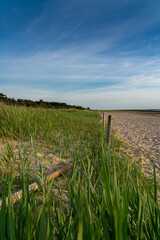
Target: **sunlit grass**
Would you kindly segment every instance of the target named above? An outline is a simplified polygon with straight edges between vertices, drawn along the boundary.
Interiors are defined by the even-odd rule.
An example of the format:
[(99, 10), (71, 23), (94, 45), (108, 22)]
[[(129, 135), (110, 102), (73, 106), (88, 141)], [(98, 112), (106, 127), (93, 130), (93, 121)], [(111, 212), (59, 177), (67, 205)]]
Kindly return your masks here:
[[(6, 168), (10, 170), (5, 173), (2, 168), (0, 174), (4, 177), (2, 194), (3, 202), (0, 212), (0, 239), (79, 239), (115, 239), (119, 240), (124, 239), (160, 239), (160, 214), (155, 170), (153, 167), (153, 180), (151, 188), (147, 180), (136, 166), (120, 151), (121, 143), (113, 135), (110, 150), (106, 145), (106, 135), (102, 128), (98, 123), (99, 119), (95, 113), (77, 111), (73, 112), (50, 110), (3, 107), (0, 110), (0, 122), (2, 126), (0, 133), (4, 141), (11, 138), (27, 142), (33, 149), (40, 143), (46, 147), (52, 148), (61, 155), (72, 158), (73, 166), (70, 177), (63, 176), (66, 182), (65, 186), (58, 187), (56, 181), (49, 183), (46, 180), (46, 176), (43, 167), (39, 166), (38, 176), (32, 180), (37, 182), (39, 186), (38, 192), (29, 194), (28, 186), (31, 180), (29, 164), (26, 150), (26, 155), (21, 154), (21, 163), (19, 167), (19, 177), (23, 192), (22, 200), (18, 202), (13, 206), (11, 199), (11, 194), (16, 176), (14, 175), (15, 169), (10, 166), (17, 160), (9, 144), (5, 155), (1, 156), (1, 161), (6, 161)], [(58, 196), (53, 193), (54, 188), (59, 189)], [(8, 196), (8, 206), (6, 206), (5, 201), (6, 196)]]

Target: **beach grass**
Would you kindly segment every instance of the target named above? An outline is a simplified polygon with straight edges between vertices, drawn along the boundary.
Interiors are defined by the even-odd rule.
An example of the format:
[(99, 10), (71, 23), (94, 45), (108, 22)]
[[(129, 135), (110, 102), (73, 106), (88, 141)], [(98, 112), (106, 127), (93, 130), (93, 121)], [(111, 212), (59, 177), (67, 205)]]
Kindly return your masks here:
[[(111, 144), (109, 149), (106, 144), (106, 132), (99, 123), (99, 117), (95, 112), (71, 111), (47, 109), (37, 109), (18, 107), (0, 106), (0, 134), (3, 144), (6, 145), (6, 151), (1, 153), (0, 161), (5, 168), (0, 168), (2, 205), (0, 211), (0, 239), (79, 239), (114, 239), (118, 240), (125, 239), (160, 239), (160, 213), (158, 197), (158, 190), (155, 169), (153, 165), (153, 179), (151, 184), (133, 161), (124, 154), (122, 148), (123, 144), (112, 133)], [(49, 184), (46, 179), (45, 170), (40, 162), (38, 162), (37, 174), (32, 177), (29, 161), (29, 149), (35, 150), (40, 145), (46, 148), (51, 149), (61, 157), (72, 159), (72, 170), (70, 174), (61, 176), (65, 183), (59, 187), (55, 179)], [(13, 205), (11, 198), (11, 193), (15, 190), (15, 186), (22, 189), (22, 200)], [(35, 180), (39, 187), (37, 192), (29, 194), (29, 184)], [(15, 140), (19, 143), (19, 151), (16, 156), (12, 144)], [(6, 197), (8, 197), (8, 203), (6, 206)], [(22, 149), (23, 144), (28, 147)], [(53, 193), (56, 188), (58, 194)], [(17, 168), (18, 162), (20, 161), (19, 168)]]

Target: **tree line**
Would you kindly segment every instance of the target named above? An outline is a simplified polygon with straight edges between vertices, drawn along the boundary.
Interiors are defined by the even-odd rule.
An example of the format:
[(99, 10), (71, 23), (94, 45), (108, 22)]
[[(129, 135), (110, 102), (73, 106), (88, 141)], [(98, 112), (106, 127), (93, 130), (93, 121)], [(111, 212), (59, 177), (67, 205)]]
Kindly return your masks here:
[(8, 98), (5, 94), (1, 93), (0, 94), (0, 102), (4, 104), (11, 105), (21, 106), (32, 107), (39, 108), (37, 107), (48, 108), (67, 109), (75, 109), (84, 110), (86, 109), (91, 110), (88, 108), (84, 108), (81, 106), (69, 105), (65, 103), (56, 102), (52, 101), (52, 102), (43, 101), (42, 99), (38, 101), (34, 101), (26, 99), (17, 99), (17, 100), (13, 98)]

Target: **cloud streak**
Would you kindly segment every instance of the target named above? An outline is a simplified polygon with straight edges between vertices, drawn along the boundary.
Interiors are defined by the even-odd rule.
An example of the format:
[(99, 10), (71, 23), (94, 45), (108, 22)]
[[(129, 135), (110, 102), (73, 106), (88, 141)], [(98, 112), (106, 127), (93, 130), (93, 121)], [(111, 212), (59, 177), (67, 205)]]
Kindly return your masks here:
[(35, 100), (43, 99), (47, 101), (53, 101), (65, 102), (72, 105), (72, 104), (81, 105), (85, 107), (89, 107), (93, 109), (139, 109), (159, 109), (159, 89), (153, 88), (149, 88), (141, 90), (142, 89), (129, 88), (131, 89), (116, 89), (111, 87), (99, 89), (89, 90), (81, 90), (66, 92), (57, 93), (57, 91), (49, 89), (51, 90), (34, 89), (29, 87), (27, 88), (11, 86), (8, 88), (0, 85), (1, 89), (5, 90), (6, 93), (11, 97), (13, 97), (13, 92), (15, 92), (14, 97), (19, 98), (24, 98)]
[(0, 78), (7, 81), (8, 80), (17, 82), (20, 81), (34, 82), (39, 81), (45, 81), (53, 83), (58, 82), (63, 82), (78, 83), (79, 81), (87, 83), (94, 82), (109, 82), (114, 85), (116, 84), (124, 86), (124, 84), (127, 86), (133, 86), (137, 87), (142, 86), (146, 87), (151, 85), (157, 87), (160, 83), (160, 59), (156, 57), (145, 58), (143, 57), (137, 57), (115, 56), (111, 57), (100, 55), (95, 51), (93, 50), (85, 52), (84, 50), (78, 49), (76, 52), (75, 49), (69, 48), (71, 49), (49, 52), (49, 51), (36, 54), (28, 57), (20, 58), (5, 58), (0, 60), (0, 70), (1, 68)]
[(0, 14), (0, 19), (4, 24), (3, 28), (0, 26), (3, 37), (0, 41), (0, 83), (1, 91), (14, 97), (26, 97), (34, 99), (44, 98), (45, 100), (62, 101), (66, 101), (70, 104), (76, 104), (98, 108), (135, 108), (141, 106), (141, 108), (148, 106), (153, 108), (157, 107), (160, 102), (158, 91), (160, 92), (160, 34), (158, 28), (160, 23), (159, 12), (160, 3), (156, 0), (152, 2), (148, 0), (135, 1), (131, 0), (123, 0), (118, 2), (117, 0), (108, 1), (102, 0), (98, 1), (94, 0), (69, 0), (67, 5), (60, 0), (54, 2), (50, 0), (44, 1), (34, 1), (28, 0), (26, 4), (20, 3), (15, 6), (15, 2), (2, 6), (3, 14)]

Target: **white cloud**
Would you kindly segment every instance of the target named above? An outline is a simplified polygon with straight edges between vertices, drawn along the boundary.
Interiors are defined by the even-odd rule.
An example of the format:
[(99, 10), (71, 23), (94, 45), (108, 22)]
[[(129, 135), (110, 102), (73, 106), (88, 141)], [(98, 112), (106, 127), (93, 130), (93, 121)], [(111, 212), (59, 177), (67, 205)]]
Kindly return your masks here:
[(160, 59), (156, 57), (146, 58), (141, 58), (120, 56), (110, 57), (99, 55), (93, 49), (87, 52), (81, 51), (81, 49), (74, 49), (70, 48), (63, 51), (42, 52), (38, 54), (27, 57), (21, 58), (2, 58), (0, 62), (0, 66), (1, 70), (0, 75), (0, 79), (5, 80), (13, 81), (15, 84), (19, 84), (19, 81), (36, 82), (44, 82), (46, 81), (54, 84), (56, 82), (74, 82), (72, 83), (81, 82), (89, 83), (92, 82), (103, 82), (115, 84), (121, 84), (130, 87), (135, 86), (133, 87), (145, 86), (143, 87), (151, 86), (156, 87), (160, 85)]
[(66, 92), (58, 92), (50, 89), (46, 90), (20, 87), (11, 86), (7, 87), (0, 85), (1, 90), (5, 93), (10, 97), (20, 98), (24, 98), (35, 100), (43, 99), (47, 101), (54, 101), (65, 102), (72, 105), (80, 105), (85, 107), (89, 107), (93, 109), (152, 109), (160, 109), (160, 89), (156, 88), (137, 89), (135, 88), (119, 88), (111, 87), (99, 89), (89, 90), (81, 90)]
[[(74, 47), (53, 51), (44, 51), (27, 57), (7, 58), (1, 58), (0, 63), (0, 88), (2, 92), (10, 97), (21, 98), (29, 98), (37, 100), (43, 98), (44, 100), (66, 102), (70, 104), (74, 104), (88, 106), (92, 108), (111, 109), (136, 108), (159, 108), (160, 100), (160, 59), (157, 57), (144, 58), (146, 57), (137, 57), (116, 56), (110, 57), (99, 53), (95, 45), (88, 48)], [(56, 84), (65, 83), (78, 85), (76, 91), (69, 91), (62, 84), (62, 89), (56, 89)], [(98, 83), (96, 88), (91, 90), (87, 89), (87, 83), (91, 85), (100, 82), (106, 83), (110, 87), (98, 87)], [(45, 90), (41, 87), (40, 83), (46, 84), (44, 82), (50, 83), (50, 87), (45, 86)], [(81, 89), (81, 83), (85, 83), (86, 89)], [(33, 82), (35, 87), (32, 86)]]

